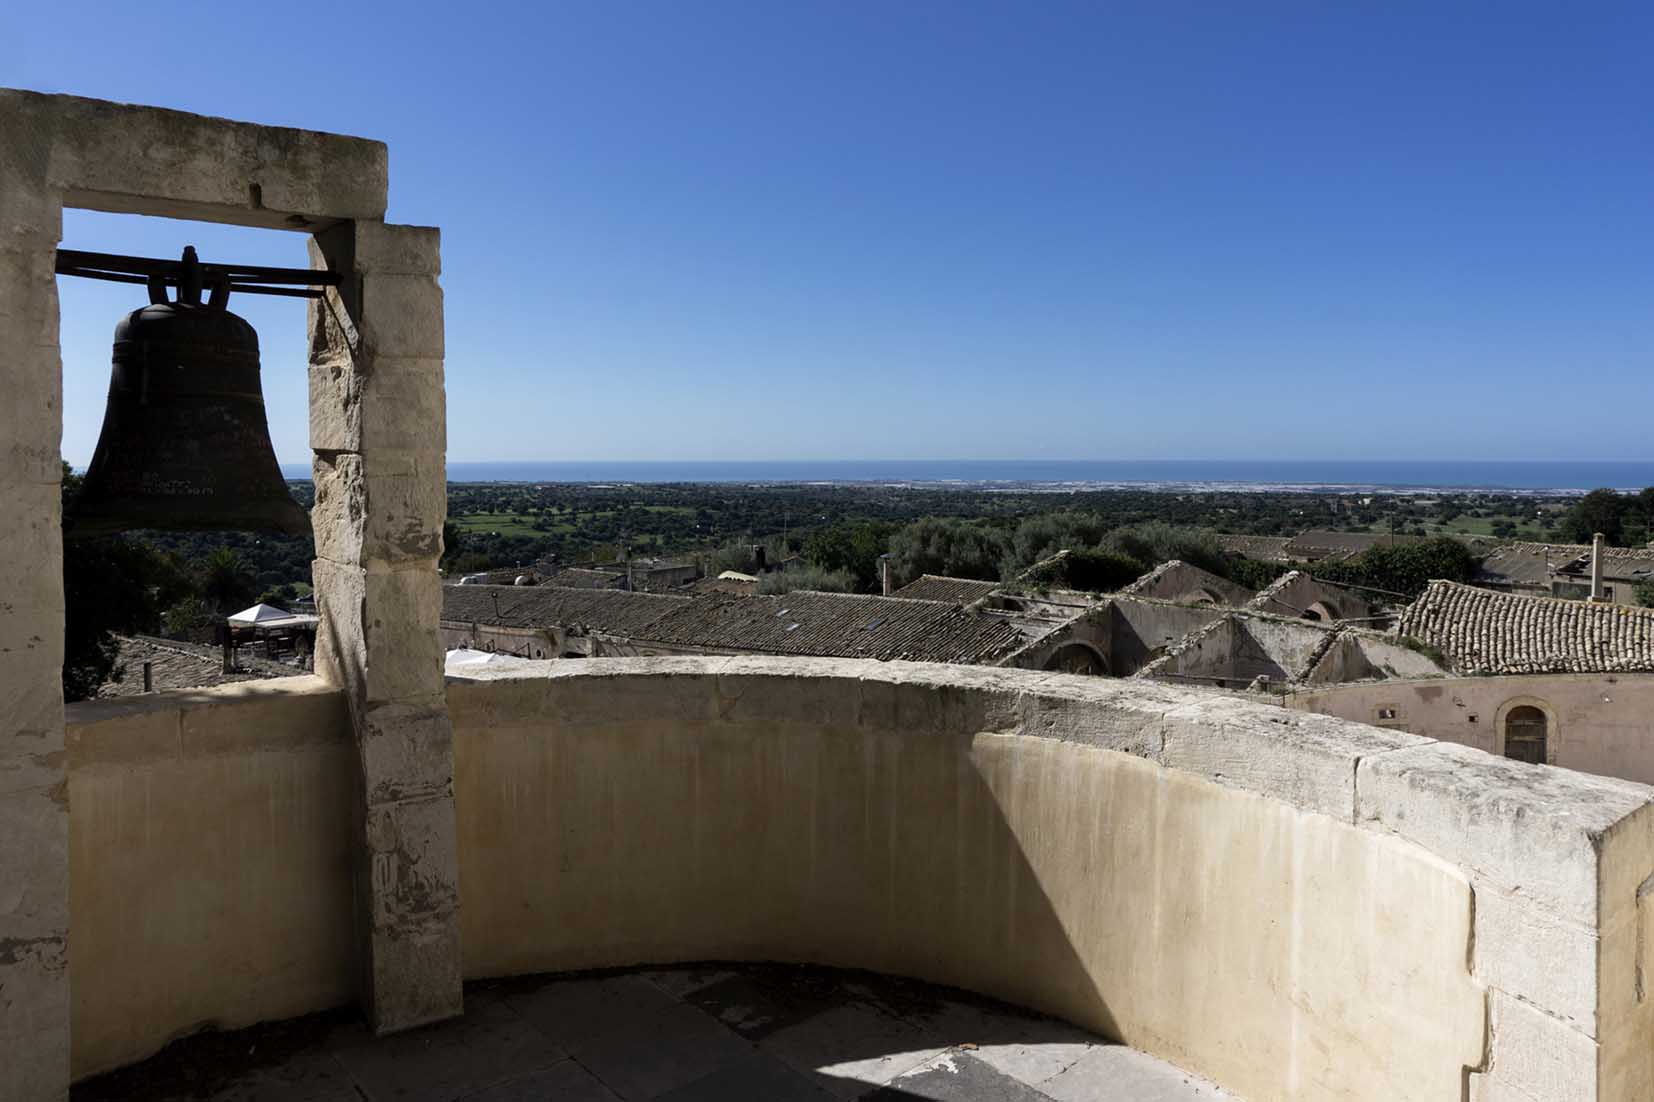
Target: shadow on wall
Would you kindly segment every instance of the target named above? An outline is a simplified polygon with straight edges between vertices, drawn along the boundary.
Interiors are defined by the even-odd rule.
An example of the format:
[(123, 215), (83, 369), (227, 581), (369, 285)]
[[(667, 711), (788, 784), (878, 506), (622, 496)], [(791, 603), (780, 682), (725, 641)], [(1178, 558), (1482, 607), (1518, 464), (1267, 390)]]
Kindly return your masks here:
[[(551, 662), (544, 676), (451, 683), (466, 969), (471, 978), (703, 960), (781, 961), (866, 969), (964, 988), (1048, 1013), (1201, 1073), (1243, 1094), (1268, 1095), (1295, 1081), (1301, 1097), (1441, 1098), (1482, 1050), (1483, 998), (1466, 973), (1470, 889), (1458, 874), (1383, 835), (1143, 760), (1158, 751), (1165, 709), (1185, 700), (1144, 686), (1075, 678), (1096, 700), (1024, 696), (1021, 672), (915, 667), (877, 677), (810, 676), (832, 664), (795, 660), (796, 676), (741, 674), (737, 658), (718, 676), (674, 676), (596, 660), (567, 677)], [(1106, 748), (1096, 744), (1099, 709), (1112, 709)], [(1382, 1056), (1400, 1046), (1417, 1055), (1405, 1068)], [(1367, 914), (1369, 932), (1351, 934), (1351, 914)]]
[[(1119, 1026), (999, 803), (1009, 799), (1030, 815), (1033, 791), (1006, 790), (1009, 746), (980, 748), (973, 733), (999, 725), (966, 695), (868, 684), (857, 694), (809, 694), (807, 681), (724, 677), (713, 694), (709, 679), (537, 681), (452, 686), (467, 975), (472, 978), (692, 960), (783, 961), (862, 968), (985, 992), (1120, 1037)], [(648, 710), (660, 720), (615, 716), (615, 695), (656, 694)], [(898, 719), (900, 711), (957, 709), (944, 734), (935, 717)]]

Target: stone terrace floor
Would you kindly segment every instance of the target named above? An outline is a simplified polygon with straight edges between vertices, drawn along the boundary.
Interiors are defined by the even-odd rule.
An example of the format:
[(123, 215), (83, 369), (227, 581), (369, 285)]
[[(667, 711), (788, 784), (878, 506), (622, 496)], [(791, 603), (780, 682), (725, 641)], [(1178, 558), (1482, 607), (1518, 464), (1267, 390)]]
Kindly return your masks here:
[(861, 973), (786, 966), (704, 966), (521, 979), (467, 985), (464, 1019), (375, 1040), (351, 1012), (336, 1012), (229, 1033), (202, 1034), (176, 1043), (147, 1062), (76, 1086), (71, 1102), (172, 1102), (458, 1102), (828, 1102), (835, 1098), (890, 1102), (1212, 1102), (1235, 1097), (1198, 1078), (1132, 1049), (1105, 1042), (1062, 1023), (954, 990)]

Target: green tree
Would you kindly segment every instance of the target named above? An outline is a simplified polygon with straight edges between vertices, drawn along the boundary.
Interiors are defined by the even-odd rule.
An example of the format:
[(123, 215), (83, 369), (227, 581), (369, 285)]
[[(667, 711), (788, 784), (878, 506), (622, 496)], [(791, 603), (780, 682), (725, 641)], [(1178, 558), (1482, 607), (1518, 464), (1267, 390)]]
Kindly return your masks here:
[(203, 561), (200, 568), (198, 588), (203, 598), (221, 614), (234, 613), (252, 604), (258, 592), (255, 581), (250, 575), (242, 558), (236, 551), (226, 546), (221, 546), (210, 553)]
[(1419, 596), (1431, 580), (1446, 580), (1464, 583), (1473, 580), (1479, 563), (1478, 557), (1459, 541), (1444, 536), (1411, 544), (1395, 546), (1376, 546), (1349, 560), (1337, 563), (1319, 563), (1310, 569), (1315, 577), (1330, 581), (1375, 588), (1410, 597)]
[(1592, 491), (1575, 503), (1563, 519), (1563, 535), (1574, 543), (1586, 544), (1591, 542), (1595, 533), (1602, 532), (1608, 545), (1619, 545), (1623, 538), (1623, 528), (1629, 499), (1610, 488), (1599, 488)]
[(1205, 529), (1178, 526), (1161, 521), (1151, 521), (1112, 531), (1103, 542), (1104, 547), (1128, 556), (1144, 564), (1146, 570), (1170, 560), (1176, 559), (1223, 577), (1228, 577), (1230, 564), (1215, 533)]
[(1009, 547), (1009, 541), (1002, 530), (959, 518), (926, 517), (904, 527), (891, 538), (890, 547), (893, 573), (898, 584), (904, 584), (924, 574), (928, 574), (996, 581), (1000, 579), (1000, 565)]
[(1270, 562), (1243, 558), (1230, 561), (1228, 578), (1242, 586), (1253, 591), (1262, 591), (1293, 567), (1287, 564)]
[(1060, 562), (1061, 577), (1052, 582), (1077, 590), (1092, 592), (1112, 592), (1125, 587), (1152, 568), (1140, 561), (1122, 553), (1104, 548), (1082, 548), (1070, 551)]
[(855, 579), (847, 570), (827, 570), (813, 564), (801, 567), (768, 573), (761, 578), (757, 586), (757, 592), (762, 595), (779, 595), (799, 590), (834, 593), (847, 593), (852, 591)]
[[(63, 556), (65, 613), (63, 688), (66, 701), (92, 697), (100, 686), (114, 675), (118, 651), (117, 633), (151, 633), (160, 630), (162, 610), (188, 595), (190, 579), (174, 558), (124, 536), (93, 539), (65, 539)], [(68, 516), (82, 482), (64, 463), (62, 489), (64, 512)]]
[(1012, 576), (1063, 550), (1075, 551), (1096, 548), (1107, 536), (1112, 526), (1106, 518), (1096, 513), (1062, 512), (1040, 514), (1025, 518), (1017, 526), (1010, 537), (1010, 550), (1005, 567), (1005, 576)]
[(1654, 607), (1654, 580), (1645, 580), (1637, 584), (1634, 590), (1634, 596), (1637, 604), (1643, 607)]
[(464, 546), (464, 536), (461, 529), (451, 521), (445, 519), (442, 530), (443, 550), (441, 558), (442, 565), (446, 567), (459, 556)]
[(884, 521), (858, 521), (833, 524), (813, 532), (804, 543), (804, 555), (811, 563), (827, 572), (841, 572), (847, 574), (854, 591), (867, 592), (880, 584), (879, 559), (886, 551), (896, 526)]

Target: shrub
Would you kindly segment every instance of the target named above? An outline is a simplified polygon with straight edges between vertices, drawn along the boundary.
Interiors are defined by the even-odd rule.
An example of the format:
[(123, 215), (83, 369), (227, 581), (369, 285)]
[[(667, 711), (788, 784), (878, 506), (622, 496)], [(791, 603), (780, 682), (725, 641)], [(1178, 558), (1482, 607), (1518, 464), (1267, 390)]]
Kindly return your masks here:
[(817, 566), (808, 565), (791, 569), (769, 573), (762, 576), (757, 586), (757, 593), (764, 595), (779, 595), (798, 590), (837, 593), (847, 593), (853, 590), (856, 579), (846, 570), (827, 570)]

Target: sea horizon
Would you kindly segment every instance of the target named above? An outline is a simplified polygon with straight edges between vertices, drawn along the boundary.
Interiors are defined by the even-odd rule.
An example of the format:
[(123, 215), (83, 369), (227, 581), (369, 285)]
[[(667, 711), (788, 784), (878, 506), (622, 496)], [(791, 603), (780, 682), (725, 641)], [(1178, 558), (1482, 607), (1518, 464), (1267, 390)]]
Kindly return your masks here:
[[(1064, 492), (1107, 489), (1254, 492), (1383, 492), (1416, 494), (1481, 491), (1532, 494), (1578, 494), (1600, 486), (1631, 492), (1654, 484), (1654, 460), (855, 460), (723, 460), (645, 461), (586, 460), (451, 462), (446, 466), (450, 483), (747, 483), (910, 486), (915, 488), (1012, 489)], [(305, 464), (282, 464), (285, 477), (304, 480), (311, 473)]]

